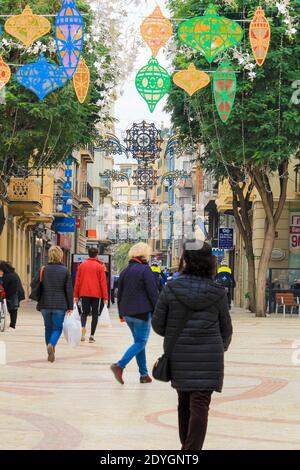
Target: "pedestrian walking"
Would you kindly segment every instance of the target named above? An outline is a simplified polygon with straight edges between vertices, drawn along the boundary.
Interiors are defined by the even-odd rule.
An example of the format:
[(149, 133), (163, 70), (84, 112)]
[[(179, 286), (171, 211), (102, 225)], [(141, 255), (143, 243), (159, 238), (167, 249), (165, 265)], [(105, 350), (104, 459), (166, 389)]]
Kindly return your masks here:
[(49, 249), (48, 256), (48, 262), (47, 266), (41, 268), (37, 273), (31, 285), (32, 289), (41, 284), (40, 297), (38, 301), (37, 308), (42, 314), (44, 320), (45, 332), (45, 339), (48, 355), (48, 361), (52, 363), (55, 361), (55, 350), (63, 330), (63, 325), (66, 314), (71, 315), (73, 311), (73, 291), (71, 275), (68, 270), (63, 264), (63, 252), (61, 248), (57, 246), (53, 246)]
[(223, 260), (217, 272), (216, 281), (222, 286), (226, 289), (228, 302), (229, 310), (231, 309), (231, 305), (233, 294), (233, 289), (235, 288), (236, 284), (232, 270), (228, 265), (226, 261), (224, 260)]
[(118, 306), (120, 318), (124, 318), (133, 336), (134, 342), (119, 361), (110, 367), (118, 382), (124, 385), (123, 374), (124, 369), (135, 356), (138, 365), (140, 376), (140, 383), (144, 384), (152, 382), (152, 380), (148, 373), (146, 357), (146, 346), (149, 338), (151, 327), (151, 320), (158, 296), (158, 292), (154, 276), (149, 266), (148, 262), (151, 252), (151, 248), (146, 243), (138, 243), (131, 248), (128, 255), (130, 260), (127, 268), (121, 272), (118, 284)]
[[(216, 269), (216, 262), (209, 244), (199, 241), (185, 242), (179, 270), (181, 274), (177, 279), (168, 282), (160, 296), (152, 320), (152, 325), (155, 332), (164, 337), (164, 350), (169, 360), (171, 384), (178, 392), (178, 406), (179, 434), (183, 450), (201, 450), (206, 436), (209, 409), (212, 393), (222, 391), (224, 372), (224, 353), (231, 343), (232, 327), (225, 290), (214, 281)], [(173, 350), (167, 351), (171, 343)]]
[(0, 265), (0, 275), (2, 287), (4, 291), (6, 299), (7, 304), (7, 308), (10, 316), (10, 331), (14, 331), (16, 329), (18, 310), (20, 306), (20, 302), (25, 299), (25, 294), (20, 277), (16, 272), (14, 267), (9, 263), (1, 260)]
[(88, 260), (84, 262), (79, 266), (76, 278), (74, 293), (74, 301), (77, 302), (80, 298), (81, 302), (82, 313), (81, 317), (82, 331), (82, 336), (81, 341), (85, 342), (87, 319), (92, 314), (91, 331), (89, 339), (90, 344), (95, 342), (95, 335), (98, 323), (99, 317), (105, 304), (108, 305), (108, 289), (106, 271), (103, 264), (99, 261), (98, 256), (99, 252), (97, 248), (90, 248), (88, 251), (89, 256)]
[(151, 266), (151, 270), (153, 274), (157, 287), (157, 288), (160, 293), (165, 283), (165, 278), (163, 273), (158, 263), (159, 262), (154, 261)]

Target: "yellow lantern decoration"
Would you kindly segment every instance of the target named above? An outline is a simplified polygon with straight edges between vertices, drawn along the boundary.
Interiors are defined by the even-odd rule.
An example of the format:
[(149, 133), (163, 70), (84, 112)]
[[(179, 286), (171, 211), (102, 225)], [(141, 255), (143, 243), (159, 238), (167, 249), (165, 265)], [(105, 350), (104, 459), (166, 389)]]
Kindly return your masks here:
[(152, 52), (153, 57), (156, 57), (159, 51), (167, 42), (173, 34), (173, 29), (172, 24), (167, 18), (163, 16), (162, 12), (159, 6), (157, 6), (151, 15), (146, 18), (143, 22), (141, 26), (141, 34), (144, 40), (148, 45)]
[(180, 71), (175, 74), (173, 78), (174, 83), (178, 86), (183, 89), (191, 96), (197, 91), (206, 86), (210, 83), (210, 77), (204, 72), (196, 69), (195, 64), (190, 64), (187, 70)]
[(12, 36), (20, 40), (27, 48), (31, 45), (39, 38), (50, 32), (51, 28), (51, 24), (44, 16), (38, 15), (33, 14), (31, 8), (27, 5), (23, 11), (22, 14), (13, 16), (8, 19), (5, 24), (5, 31)]
[(86, 64), (84, 59), (81, 56), (79, 63), (79, 64), (73, 76), (73, 83), (74, 87), (78, 100), (81, 104), (83, 104), (87, 96), (90, 84), (90, 72), (89, 68)]
[(253, 19), (250, 24), (250, 28), (249, 32), (250, 36), (250, 42), (254, 57), (256, 61), (257, 65), (262, 66), (266, 58), (268, 51), (270, 43), (271, 32), (270, 25), (264, 14), (264, 10), (259, 6), (256, 10), (255, 15)]
[(11, 70), (9, 66), (3, 61), (2, 56), (0, 56), (0, 90), (2, 90), (4, 86), (8, 83), (11, 77)]

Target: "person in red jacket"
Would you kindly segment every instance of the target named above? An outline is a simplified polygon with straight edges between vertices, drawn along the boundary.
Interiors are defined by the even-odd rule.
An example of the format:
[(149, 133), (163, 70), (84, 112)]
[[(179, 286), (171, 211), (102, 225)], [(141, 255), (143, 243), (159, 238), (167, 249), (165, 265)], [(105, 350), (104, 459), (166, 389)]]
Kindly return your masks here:
[(81, 324), (82, 322), (82, 336), (81, 340), (85, 341), (87, 317), (92, 314), (91, 334), (89, 340), (90, 343), (95, 342), (94, 336), (97, 328), (98, 319), (101, 314), (104, 304), (108, 305), (108, 291), (105, 268), (101, 262), (97, 258), (99, 253), (97, 248), (90, 248), (88, 251), (89, 259), (80, 265), (77, 273), (74, 291), (74, 299), (76, 303), (80, 297), (82, 306)]

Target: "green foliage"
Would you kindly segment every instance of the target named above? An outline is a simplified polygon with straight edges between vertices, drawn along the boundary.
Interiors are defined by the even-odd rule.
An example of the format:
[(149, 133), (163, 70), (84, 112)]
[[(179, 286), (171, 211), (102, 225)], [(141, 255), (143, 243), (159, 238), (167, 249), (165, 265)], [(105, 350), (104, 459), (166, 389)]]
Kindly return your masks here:
[(133, 244), (128, 243), (124, 243), (124, 244), (119, 245), (116, 250), (114, 256), (114, 262), (116, 266), (118, 272), (121, 272), (127, 265), (129, 260), (128, 255), (129, 251), (133, 245)]
[[(62, 161), (72, 150), (93, 142), (96, 136), (96, 129), (95, 125), (99, 120), (103, 88), (94, 84), (98, 76), (94, 64), (97, 57), (105, 57), (105, 62), (110, 60), (109, 51), (99, 42), (91, 52), (89, 41), (85, 41), (83, 55), (91, 71), (91, 84), (88, 97), (83, 105), (78, 103), (73, 87), (72, 80), (60, 89), (48, 95), (42, 102), (35, 95), (18, 84), (14, 77), (15, 67), (12, 67), (12, 78), (5, 88), (5, 104), (1, 105), (0, 124), (0, 174), (9, 175), (10, 170), (15, 172), (20, 166), (27, 167), (29, 159), (34, 166), (39, 166), (43, 163), (49, 165), (53, 165)], [(23, 64), (35, 61), (37, 56), (29, 53), (24, 49), (19, 48), (16, 40), (15, 47), (0, 45), (0, 52), (6, 62), (16, 64)], [(61, 1), (55, 0), (40, 0), (29, 2), (33, 12), (39, 14), (56, 14), (61, 6)], [(16, 0), (0, 0), (0, 7), (1, 15), (19, 13), (28, 2)], [(92, 12), (86, 0), (77, 0), (76, 5), (84, 15), (86, 33), (90, 33), (92, 21)], [(40, 42), (49, 48), (50, 42), (54, 37), (52, 26), (50, 34), (40, 39)], [(59, 63), (55, 50), (50, 54), (47, 50), (45, 54), (48, 60)], [(4, 32), (3, 37), (7, 40), (13, 39)], [(55, 17), (49, 17), (49, 21), (54, 24)], [(106, 75), (105, 80), (111, 81), (112, 77)]]
[[(173, 84), (168, 103), (168, 109), (172, 114), (173, 123), (187, 139), (205, 142), (206, 156), (204, 165), (215, 173), (217, 177), (227, 176), (229, 171), (238, 172), (243, 168), (247, 171), (256, 168), (275, 171), (282, 160), (295, 155), (299, 149), (300, 135), (300, 118), (299, 107), (291, 102), (292, 91), (292, 83), (300, 77), (300, 38), (299, 31), (290, 38), (286, 33), (287, 26), (283, 21), (283, 17), (279, 16), (275, 6), (263, 2), (261, 6), (265, 9), (266, 15), (271, 24), (271, 42), (269, 52), (264, 66), (254, 68), (257, 75), (253, 81), (250, 80), (247, 72), (233, 56), (232, 49), (228, 54), (237, 73), (237, 92), (235, 104), (230, 118), (225, 125), (219, 119), (213, 98), (211, 85), (198, 92), (191, 98)], [(187, 18), (202, 13), (209, 1), (200, 2), (194, 0), (170, 0), (169, 4), (174, 18)], [(243, 8), (247, 18), (252, 19), (258, 4), (257, 0), (236, 0), (236, 9), (223, 3), (219, 7), (219, 13), (232, 19), (241, 19)], [(198, 69), (209, 70), (208, 62), (200, 54), (192, 52), (188, 58), (186, 52), (177, 40), (177, 52), (174, 63), (176, 69), (186, 68), (190, 62), (194, 62)], [(238, 49), (251, 54), (248, 31), (250, 22), (244, 23), (245, 37)], [(290, 16), (299, 18), (300, 5), (297, 0), (290, 0)], [(215, 70), (218, 65), (215, 61), (211, 66), (211, 70)]]

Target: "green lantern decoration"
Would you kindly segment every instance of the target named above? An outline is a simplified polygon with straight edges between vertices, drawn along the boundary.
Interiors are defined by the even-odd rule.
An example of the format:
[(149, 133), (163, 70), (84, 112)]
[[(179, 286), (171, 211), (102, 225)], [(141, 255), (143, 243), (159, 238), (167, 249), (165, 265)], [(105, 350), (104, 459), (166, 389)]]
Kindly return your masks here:
[(214, 74), (213, 79), (213, 89), (214, 97), (218, 113), (220, 118), (223, 123), (226, 123), (230, 116), (234, 104), (236, 93), (236, 76), (235, 72), (230, 63), (229, 59), (224, 59), (221, 63), (217, 70)]
[(152, 57), (149, 61), (147, 65), (145, 66), (137, 73), (135, 83), (137, 89), (139, 93), (147, 103), (151, 112), (153, 112), (158, 102), (169, 92), (171, 85), (171, 79), (169, 74), (166, 69), (159, 65), (157, 58)]
[(229, 48), (239, 43), (243, 37), (243, 31), (238, 23), (225, 17), (217, 15), (217, 7), (213, 4), (209, 4), (204, 16), (192, 18), (180, 24), (178, 31), (179, 39), (185, 44), (203, 54), (209, 63), (213, 61), (215, 57)]

